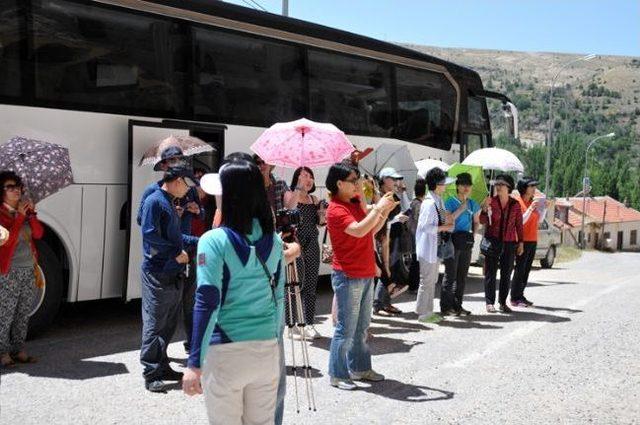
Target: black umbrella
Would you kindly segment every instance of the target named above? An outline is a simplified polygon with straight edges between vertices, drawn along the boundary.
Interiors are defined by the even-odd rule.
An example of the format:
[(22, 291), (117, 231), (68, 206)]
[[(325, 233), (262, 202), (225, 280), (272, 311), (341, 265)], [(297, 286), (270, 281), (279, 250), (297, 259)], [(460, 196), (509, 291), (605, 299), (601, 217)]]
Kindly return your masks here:
[(28, 195), (32, 202), (36, 203), (72, 184), (73, 178), (68, 149), (58, 144), (49, 143), (16, 136), (8, 142), (0, 146), (0, 170), (13, 171), (21, 177)]

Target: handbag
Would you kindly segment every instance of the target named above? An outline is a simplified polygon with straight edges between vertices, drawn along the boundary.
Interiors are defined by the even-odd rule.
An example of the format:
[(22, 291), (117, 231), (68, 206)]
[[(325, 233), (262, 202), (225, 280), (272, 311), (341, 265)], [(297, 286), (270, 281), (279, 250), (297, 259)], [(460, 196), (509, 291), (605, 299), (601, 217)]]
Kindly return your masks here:
[[(440, 232), (438, 236), (437, 257), (441, 260), (446, 260), (453, 257), (455, 252), (453, 243), (451, 239), (451, 234), (448, 232)], [(438, 217), (438, 221), (439, 225), (445, 224), (445, 222), (437, 205), (435, 206)]]
[(333, 260), (333, 250), (331, 245), (327, 243), (328, 229), (325, 227), (321, 250), (321, 259), (322, 263), (327, 264), (331, 264)]
[(503, 210), (501, 210), (500, 235), (500, 239), (493, 237), (487, 236), (486, 233), (487, 229), (480, 244), (480, 250), (482, 254), (486, 257), (492, 258), (496, 258), (501, 256), (504, 248), (503, 242), (505, 229), (505, 222), (508, 218), (510, 214), (511, 208), (513, 204), (510, 198), (508, 205), (506, 216)]

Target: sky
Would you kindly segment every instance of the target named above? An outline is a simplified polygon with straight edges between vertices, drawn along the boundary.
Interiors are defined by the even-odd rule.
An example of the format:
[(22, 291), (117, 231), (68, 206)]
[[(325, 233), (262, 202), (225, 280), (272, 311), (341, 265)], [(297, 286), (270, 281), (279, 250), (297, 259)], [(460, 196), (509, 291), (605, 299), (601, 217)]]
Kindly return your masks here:
[[(640, 58), (640, 0), (407, 0), (289, 0), (289, 16), (391, 42), (403, 42), (442, 47), (459, 47), (503, 50), (635, 56)], [(270, 12), (281, 14), (283, 0), (229, 0), (228, 2), (245, 6), (255, 1)]]

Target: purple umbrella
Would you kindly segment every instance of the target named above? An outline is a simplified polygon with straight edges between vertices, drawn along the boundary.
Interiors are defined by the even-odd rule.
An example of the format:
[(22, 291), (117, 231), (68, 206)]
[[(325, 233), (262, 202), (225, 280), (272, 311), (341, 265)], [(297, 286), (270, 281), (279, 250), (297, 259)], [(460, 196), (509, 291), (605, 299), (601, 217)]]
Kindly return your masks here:
[(72, 184), (73, 178), (68, 149), (58, 144), (49, 143), (17, 136), (0, 146), (0, 170), (7, 171), (13, 171), (20, 176), (23, 181), (27, 193), (32, 202), (36, 203)]

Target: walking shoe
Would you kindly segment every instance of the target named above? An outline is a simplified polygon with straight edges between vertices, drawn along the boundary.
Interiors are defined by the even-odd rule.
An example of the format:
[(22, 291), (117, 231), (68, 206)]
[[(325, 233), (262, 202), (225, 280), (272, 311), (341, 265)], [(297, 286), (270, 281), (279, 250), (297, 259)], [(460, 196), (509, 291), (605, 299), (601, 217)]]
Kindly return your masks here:
[(148, 391), (156, 393), (166, 393), (165, 384), (163, 381), (159, 380), (154, 380), (152, 381), (145, 381), (145, 387)]
[(493, 304), (488, 304), (487, 303), (486, 308), (487, 313), (496, 313), (496, 310)]
[(391, 290), (389, 293), (390, 298), (393, 299), (397, 298), (399, 296), (405, 292), (409, 289), (409, 286), (407, 285), (396, 284)]
[(371, 369), (363, 372), (351, 372), (350, 374), (351, 380), (362, 381), (379, 382), (385, 379), (384, 375), (378, 373)]
[(434, 314), (420, 316), (418, 319), (419, 322), (424, 323), (438, 323), (443, 320), (443, 318), (440, 314), (436, 313), (432, 313)]
[(342, 379), (338, 378), (332, 377), (331, 376), (330, 381), (331, 386), (335, 387), (339, 389), (350, 391), (355, 390), (358, 388), (356, 384), (350, 379)]
[(457, 315), (467, 316), (471, 315), (471, 313), (470, 311), (465, 309), (461, 307), (460, 307), (458, 311), (457, 310)]
[(162, 379), (170, 381), (181, 381), (183, 377), (183, 373), (181, 372), (176, 371), (170, 368), (168, 368), (162, 375)]
[(523, 300), (522, 301), (529, 307), (534, 305), (534, 303), (523, 297)]
[(511, 305), (514, 307), (528, 307), (528, 306), (524, 301), (520, 300), (511, 300)]
[(500, 311), (504, 313), (510, 313), (512, 312), (511, 308), (508, 307), (505, 302), (505, 304), (500, 304)]
[(458, 315), (458, 311), (452, 308), (442, 311), (441, 314), (443, 316), (451, 316)]

